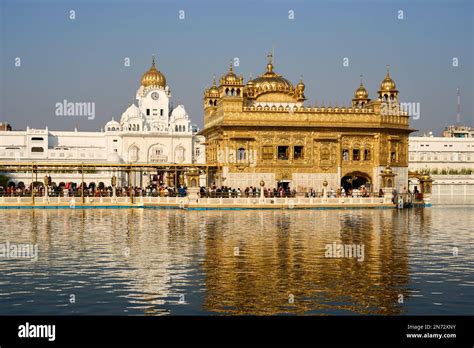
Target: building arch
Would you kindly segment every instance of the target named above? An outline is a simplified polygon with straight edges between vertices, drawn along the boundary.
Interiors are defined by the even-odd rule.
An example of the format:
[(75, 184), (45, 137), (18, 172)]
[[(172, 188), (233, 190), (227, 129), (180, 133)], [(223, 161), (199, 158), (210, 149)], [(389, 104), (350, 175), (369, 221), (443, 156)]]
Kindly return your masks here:
[(148, 161), (152, 163), (161, 163), (168, 162), (168, 157), (165, 153), (165, 149), (163, 144), (158, 143), (153, 145), (152, 144), (149, 148), (148, 153)]
[(139, 159), (139, 153), (140, 149), (139, 148), (136, 144), (132, 144), (128, 149), (128, 158), (129, 162), (137, 162)]
[(176, 162), (180, 163), (184, 162), (185, 158), (185, 149), (182, 145), (178, 145), (175, 149), (175, 158)]
[(245, 161), (246, 159), (246, 152), (245, 148), (241, 147), (239, 149), (238, 147), (237, 154), (237, 160), (240, 161)]
[(341, 177), (341, 187), (345, 188), (346, 193), (349, 190), (357, 189), (361, 186), (365, 186), (370, 189), (373, 183), (372, 179), (370, 175), (364, 172), (360, 171), (350, 171)]

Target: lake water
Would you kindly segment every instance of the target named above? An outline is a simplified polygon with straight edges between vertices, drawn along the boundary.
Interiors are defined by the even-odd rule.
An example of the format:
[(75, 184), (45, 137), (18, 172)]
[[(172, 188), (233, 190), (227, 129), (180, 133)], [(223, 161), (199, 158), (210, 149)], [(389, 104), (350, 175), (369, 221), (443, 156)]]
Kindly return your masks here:
[[(0, 258), (0, 315), (62, 315), (79, 314), (102, 315), (125, 314), (138, 315), (251, 314), (265, 315), (284, 314), (472, 314), (474, 305), (474, 207), (450, 205), (421, 209), (332, 210), (196, 211), (140, 209), (118, 209), (0, 210), (0, 245), (34, 244), (38, 247), (37, 261), (9, 255)], [(328, 246), (355, 245), (364, 257), (327, 257)]]

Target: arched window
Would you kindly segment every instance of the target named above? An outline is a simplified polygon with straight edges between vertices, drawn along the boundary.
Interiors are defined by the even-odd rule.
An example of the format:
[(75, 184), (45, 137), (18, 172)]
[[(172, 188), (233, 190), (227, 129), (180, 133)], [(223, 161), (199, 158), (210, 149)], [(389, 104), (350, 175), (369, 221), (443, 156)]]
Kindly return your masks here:
[(176, 147), (175, 152), (175, 160), (180, 163), (184, 162), (185, 158), (185, 150), (183, 146), (180, 145)]
[(245, 150), (244, 148), (239, 148), (237, 151), (237, 159), (240, 161), (244, 161), (246, 159), (246, 155)]
[(353, 155), (352, 157), (353, 161), (359, 161), (360, 159), (360, 150), (358, 149), (353, 149)]
[(236, 91), (236, 95), (239, 96), (240, 96), (240, 89), (237, 89)]
[(175, 125), (175, 131), (178, 132), (178, 125)]
[(326, 161), (330, 160), (330, 151), (327, 147), (323, 147), (325, 148), (322, 148), (320, 154), (320, 158), (322, 161)]
[(164, 151), (162, 146), (158, 144), (153, 146), (152, 146), (149, 151), (149, 162), (162, 162), (160, 163), (167, 162), (168, 160), (168, 156), (164, 154)]
[(349, 159), (349, 153), (348, 149), (343, 149), (342, 156), (344, 161), (348, 161)]
[(132, 145), (129, 149), (128, 153), (128, 157), (130, 162), (137, 162), (139, 158), (139, 149), (136, 145)]
[(364, 160), (368, 161), (371, 160), (371, 153), (370, 149), (365, 149), (364, 152)]

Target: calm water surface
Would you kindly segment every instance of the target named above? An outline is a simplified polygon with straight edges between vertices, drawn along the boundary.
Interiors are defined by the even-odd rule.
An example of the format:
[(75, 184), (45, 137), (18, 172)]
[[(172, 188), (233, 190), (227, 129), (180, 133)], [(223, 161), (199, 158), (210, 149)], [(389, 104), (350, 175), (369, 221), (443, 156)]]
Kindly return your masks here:
[[(474, 314), (474, 206), (450, 206), (421, 209), (399, 210), (229, 211), (134, 210), (111, 209), (97, 210), (0, 210), (0, 242), (38, 244), (38, 260), (0, 258), (0, 315), (130, 314), (135, 315), (255, 314), (263, 315), (290, 314)], [(360, 262), (353, 258), (326, 258), (325, 245), (332, 243), (364, 245), (364, 260)]]

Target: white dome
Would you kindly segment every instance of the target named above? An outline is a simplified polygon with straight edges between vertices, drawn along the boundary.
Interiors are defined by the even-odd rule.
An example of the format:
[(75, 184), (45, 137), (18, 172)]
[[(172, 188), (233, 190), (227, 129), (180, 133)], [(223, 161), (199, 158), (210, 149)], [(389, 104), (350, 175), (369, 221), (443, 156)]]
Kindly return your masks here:
[(118, 122), (113, 119), (112, 120), (106, 123), (105, 128), (106, 131), (116, 131), (120, 130), (120, 126), (119, 122)]
[(173, 120), (184, 119), (188, 118), (187, 112), (186, 111), (183, 105), (179, 105), (173, 110), (171, 115)]
[(115, 152), (111, 152), (107, 157), (107, 162), (116, 163), (121, 163), (123, 162), (119, 155)]
[(128, 119), (138, 117), (140, 116), (140, 112), (138, 107), (134, 104), (131, 104), (127, 109), (122, 115), (121, 118), (121, 123), (126, 122)]

